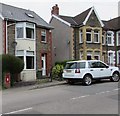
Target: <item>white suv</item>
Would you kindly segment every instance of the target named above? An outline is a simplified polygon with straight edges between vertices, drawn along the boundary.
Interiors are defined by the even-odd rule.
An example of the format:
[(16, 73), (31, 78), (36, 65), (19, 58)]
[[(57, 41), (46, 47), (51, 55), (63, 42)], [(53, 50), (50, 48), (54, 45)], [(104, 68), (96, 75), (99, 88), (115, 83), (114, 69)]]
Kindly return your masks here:
[(120, 78), (120, 71), (118, 67), (109, 66), (103, 62), (98, 60), (82, 60), (78, 61), (73, 61), (67, 62), (65, 67), (63, 71), (63, 78), (70, 84), (72, 84), (77, 81), (77, 82), (81, 80), (82, 80), (82, 82), (86, 85), (90, 85), (92, 82), (92, 80), (96, 80), (105, 79), (109, 78), (111, 81), (118, 82)]

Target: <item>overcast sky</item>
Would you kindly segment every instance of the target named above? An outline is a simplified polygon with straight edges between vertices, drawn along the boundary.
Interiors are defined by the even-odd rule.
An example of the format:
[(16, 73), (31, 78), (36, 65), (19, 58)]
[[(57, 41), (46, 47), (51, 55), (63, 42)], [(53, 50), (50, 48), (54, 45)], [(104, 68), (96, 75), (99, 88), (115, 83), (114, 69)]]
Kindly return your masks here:
[(99, 16), (102, 20), (108, 20), (112, 18), (114, 18), (118, 16), (118, 3), (120, 0), (1, 0), (1, 2), (6, 4), (11, 5), (22, 8), (31, 10), (35, 12), (42, 18), (46, 21), (49, 22), (49, 21), (51, 17), (51, 10), (53, 5), (58, 4), (60, 11), (59, 9), (59, 14), (61, 15), (70, 16), (74, 16), (79, 14), (89, 8), (93, 6), (94, 6)]

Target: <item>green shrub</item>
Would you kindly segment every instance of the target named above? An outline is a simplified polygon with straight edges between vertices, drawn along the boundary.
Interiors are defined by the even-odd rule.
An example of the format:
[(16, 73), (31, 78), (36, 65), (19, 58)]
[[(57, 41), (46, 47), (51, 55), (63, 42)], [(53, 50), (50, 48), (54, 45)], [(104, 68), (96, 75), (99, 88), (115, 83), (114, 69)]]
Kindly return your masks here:
[(0, 58), (0, 62), (3, 62), (1, 63), (2, 65), (2, 87), (4, 83), (4, 74), (8, 72), (10, 73), (11, 79), (11, 85), (13, 85), (14, 81), (14, 74), (19, 74), (24, 68), (24, 62), (19, 58), (15, 56), (7, 54), (3, 54), (5, 55), (1, 55)]
[(54, 66), (52, 70), (52, 76), (55, 80), (56, 79), (62, 80), (63, 66), (63, 65), (58, 64)]
[(19, 58), (15, 56), (7, 54), (8, 55), (2, 55), (2, 72), (10, 72), (11, 74), (15, 74), (19, 73), (23, 70), (24, 66), (24, 62)]

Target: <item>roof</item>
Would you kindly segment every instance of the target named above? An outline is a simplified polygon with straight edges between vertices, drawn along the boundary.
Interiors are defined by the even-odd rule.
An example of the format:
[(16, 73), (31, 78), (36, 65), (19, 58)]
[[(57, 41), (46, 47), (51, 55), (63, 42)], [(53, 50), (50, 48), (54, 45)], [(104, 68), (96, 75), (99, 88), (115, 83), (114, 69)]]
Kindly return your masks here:
[(78, 26), (85, 25), (88, 20), (89, 17), (93, 10), (95, 11), (96, 15), (97, 16), (99, 21), (100, 21), (101, 26), (103, 26), (103, 24), (98, 15), (94, 7), (92, 7), (79, 14), (73, 17), (70, 16), (66, 16), (58, 15), (58, 17), (67, 22), (71, 24), (71, 26)]
[(0, 7), (3, 9), (0, 11), (0, 15), (6, 20), (21, 21), (25, 21), (34, 23), (39, 26), (47, 28), (52, 28), (49, 24), (38, 15), (33, 11), (20, 8), (8, 5), (1, 3), (0, 2)]
[(74, 17), (74, 19), (77, 23), (78, 25), (82, 25), (89, 13), (92, 8), (90, 8), (80, 14)]
[(115, 30), (119, 30), (120, 28), (120, 16), (118, 17), (117, 17), (113, 19), (107, 21), (103, 21), (104, 25), (105, 25), (104, 28), (106, 29)]
[(65, 16), (59, 15), (60, 18), (68, 22), (72, 25), (82, 25), (85, 20), (85, 19), (90, 11), (92, 9), (90, 8), (80, 14), (75, 16), (76, 17)]

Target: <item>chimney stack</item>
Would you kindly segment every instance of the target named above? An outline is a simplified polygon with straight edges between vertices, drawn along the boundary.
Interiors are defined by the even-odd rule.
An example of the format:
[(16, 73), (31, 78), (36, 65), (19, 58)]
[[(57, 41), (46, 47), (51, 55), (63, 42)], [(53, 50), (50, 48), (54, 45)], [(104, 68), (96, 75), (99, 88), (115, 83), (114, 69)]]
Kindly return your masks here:
[(53, 5), (51, 12), (51, 16), (53, 13), (55, 15), (59, 15), (59, 8), (57, 4), (56, 3), (54, 7)]

